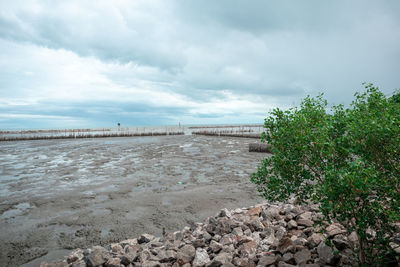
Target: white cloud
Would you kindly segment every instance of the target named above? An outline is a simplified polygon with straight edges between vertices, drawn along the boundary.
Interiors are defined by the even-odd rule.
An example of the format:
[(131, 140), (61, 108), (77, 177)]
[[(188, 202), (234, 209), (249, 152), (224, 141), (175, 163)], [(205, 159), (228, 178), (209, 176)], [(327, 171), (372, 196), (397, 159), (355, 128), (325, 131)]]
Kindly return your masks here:
[[(287, 108), (309, 93), (324, 92), (330, 102), (348, 104), (363, 81), (374, 81), (389, 95), (400, 84), (397, 72), (400, 66), (400, 5), (395, 1), (338, 1), (321, 4), (319, 0), (303, 4), (288, 0), (275, 3), (260, 1), (245, 2), (213, 1), (96, 1), (26, 1), (0, 1), (0, 113), (71, 117), (96, 125), (110, 123), (124, 115), (127, 123), (169, 124), (180, 121), (193, 122), (208, 119), (212, 122), (261, 122), (266, 113), (274, 107)], [(7, 127), (6, 121), (0, 127)]]

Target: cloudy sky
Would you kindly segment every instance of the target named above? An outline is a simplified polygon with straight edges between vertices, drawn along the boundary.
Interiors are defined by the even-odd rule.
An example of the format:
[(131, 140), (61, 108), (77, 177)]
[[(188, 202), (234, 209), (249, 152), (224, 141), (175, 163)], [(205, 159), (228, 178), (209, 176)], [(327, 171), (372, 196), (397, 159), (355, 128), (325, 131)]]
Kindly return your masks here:
[(349, 104), (355, 91), (362, 90), (361, 82), (375, 82), (387, 96), (400, 86), (400, 1), (378, 0), (374, 1), (358, 0), (329, 1), (313, 0), (246, 1), (238, 0), (201, 1), (193, 0), (67, 0), (0, 0), (0, 128), (54, 128), (114, 126), (118, 121), (125, 125), (172, 125), (176, 124), (261, 123), (268, 112), (276, 107), (285, 108), (298, 104), (302, 97), (323, 92), (328, 101), (335, 104)]

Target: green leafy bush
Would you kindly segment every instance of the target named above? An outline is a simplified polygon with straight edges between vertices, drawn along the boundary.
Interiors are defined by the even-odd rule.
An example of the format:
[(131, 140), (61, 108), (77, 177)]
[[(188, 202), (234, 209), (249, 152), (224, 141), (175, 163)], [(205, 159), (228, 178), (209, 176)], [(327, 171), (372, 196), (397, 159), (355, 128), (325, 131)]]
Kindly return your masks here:
[(400, 108), (399, 93), (387, 98), (377, 87), (367, 83), (365, 93), (355, 95), (356, 99), (352, 103), (350, 107), (346, 109), (341, 105), (333, 107), (330, 113), (327, 112), (327, 102), (320, 94), (317, 98), (306, 97), (298, 107), (285, 111), (278, 109), (273, 110), (265, 121), (266, 132), (262, 136), (262, 140), (271, 144), (273, 155), (262, 160), (257, 172), (253, 174), (251, 180), (258, 185), (258, 190), (265, 198), (275, 201), (285, 200), (292, 196), (296, 196), (300, 202), (311, 201), (319, 204), (325, 220), (337, 219), (351, 232), (356, 231), (359, 242), (359, 259), (361, 264), (386, 264), (389, 259), (393, 259), (394, 253), (389, 244), (396, 230), (393, 223), (400, 221)]

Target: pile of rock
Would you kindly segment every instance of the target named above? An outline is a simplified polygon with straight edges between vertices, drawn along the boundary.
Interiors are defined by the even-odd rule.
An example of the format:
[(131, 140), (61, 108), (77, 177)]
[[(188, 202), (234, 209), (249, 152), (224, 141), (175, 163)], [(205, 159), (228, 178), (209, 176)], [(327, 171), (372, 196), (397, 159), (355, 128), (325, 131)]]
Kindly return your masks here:
[[(247, 208), (238, 209), (231, 211), (224, 209), (217, 216), (207, 218), (204, 223), (197, 223), (191, 227), (186, 227), (181, 231), (166, 234), (162, 237), (155, 237), (151, 235), (144, 234), (138, 238), (127, 240), (104, 247), (96, 246), (86, 250), (76, 249), (65, 260), (55, 263), (42, 263), (41, 267), (60, 266), (141, 266), (145, 267), (156, 266), (241, 266), (245, 267), (258, 266), (338, 266), (355, 265), (357, 256), (353, 253), (357, 238), (355, 233), (348, 234), (339, 223), (334, 223), (328, 226), (324, 235), (319, 232), (320, 228), (314, 225), (321, 217), (316, 206), (298, 206), (293, 204), (283, 204), (275, 205), (266, 203)], [(332, 241), (333, 247), (325, 245), (326, 238)]]

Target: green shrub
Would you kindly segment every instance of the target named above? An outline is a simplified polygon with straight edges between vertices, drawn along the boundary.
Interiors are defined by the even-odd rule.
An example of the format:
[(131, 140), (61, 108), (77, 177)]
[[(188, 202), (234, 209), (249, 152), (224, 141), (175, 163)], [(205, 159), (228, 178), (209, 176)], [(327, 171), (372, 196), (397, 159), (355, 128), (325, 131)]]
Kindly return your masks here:
[(317, 98), (306, 97), (298, 107), (285, 111), (274, 109), (265, 120), (266, 133), (262, 134), (262, 140), (271, 144), (273, 156), (263, 159), (256, 172), (252, 176), (251, 181), (258, 185), (258, 191), (266, 198), (273, 201), (281, 201), (295, 195), (300, 202), (311, 201), (319, 204), (325, 220), (329, 221), (335, 219), (342, 223), (349, 232), (356, 231), (359, 242), (359, 259), (361, 264), (387, 264), (389, 259), (393, 259), (394, 253), (389, 244), (391, 238), (396, 231), (393, 223), (400, 221), (400, 113), (399, 94), (387, 97), (371, 84), (367, 84), (365, 93), (356, 95), (350, 107), (346, 109), (341, 105), (333, 107), (330, 113), (326, 112), (327, 102), (320, 94)]

